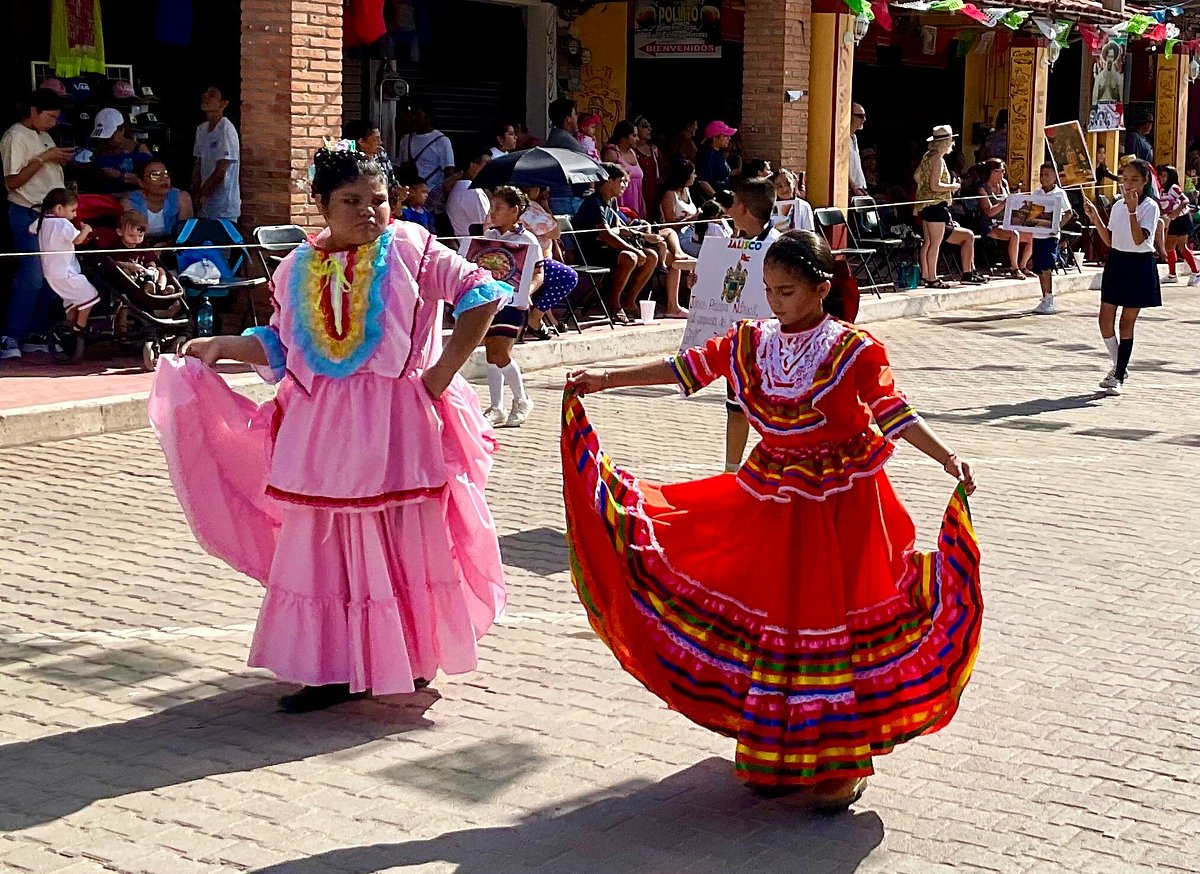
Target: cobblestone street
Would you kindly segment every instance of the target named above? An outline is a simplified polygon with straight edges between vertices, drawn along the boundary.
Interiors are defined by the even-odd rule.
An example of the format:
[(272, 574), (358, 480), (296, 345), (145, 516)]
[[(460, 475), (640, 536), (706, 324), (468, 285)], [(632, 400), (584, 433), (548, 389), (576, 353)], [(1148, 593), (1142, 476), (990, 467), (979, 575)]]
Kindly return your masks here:
[[(732, 774), (733, 745), (668, 711), (624, 672), (591, 631), (568, 579), (556, 441), (562, 371), (529, 375), (538, 410), (525, 428), (506, 431), (489, 491), (510, 576), (509, 613), (483, 642), (481, 669), (413, 695), (366, 701), (300, 717), (275, 713), (275, 699), (289, 688), (244, 665), (261, 589), (199, 550), (184, 523), (153, 436), (144, 431), (0, 450), (0, 870), (43, 872), (458, 872), (462, 874), (690, 872), (1049, 872), (1196, 871), (1200, 852), (1200, 628), (1200, 297), (1195, 289), (1167, 287), (1165, 308), (1142, 315), (1125, 396), (1102, 398), (1095, 387), (1110, 365), (1095, 328), (1095, 293), (1065, 295), (1060, 317), (1036, 318), (1014, 303), (869, 326), (890, 348), (899, 385), (961, 456), (976, 463), (981, 488), (971, 503), (984, 555), (985, 625), (976, 671), (953, 725), (876, 761), (877, 774), (851, 815), (820, 819), (743, 790)], [(688, 402), (668, 388), (627, 389), (588, 399), (588, 408), (610, 453), (646, 476), (667, 480), (700, 477), (721, 469), (724, 390), (714, 386)], [(928, 545), (953, 485), (935, 465), (905, 445), (889, 468)]]

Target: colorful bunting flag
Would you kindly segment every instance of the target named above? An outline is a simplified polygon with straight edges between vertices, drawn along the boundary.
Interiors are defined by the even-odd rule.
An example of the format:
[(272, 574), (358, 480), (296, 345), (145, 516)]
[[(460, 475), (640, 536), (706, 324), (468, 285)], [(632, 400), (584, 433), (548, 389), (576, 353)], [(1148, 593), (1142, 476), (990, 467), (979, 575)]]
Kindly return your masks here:
[(1105, 37), (1098, 27), (1088, 24), (1080, 23), (1078, 27), (1080, 35), (1083, 40), (1084, 44), (1090, 53), (1096, 54), (1105, 41)]
[(1012, 11), (1001, 19), (1001, 23), (1006, 27), (1014, 31), (1018, 30), (1030, 16), (1030, 11), (1018, 10), (1020, 11)]
[(983, 22), (988, 28), (993, 28), (1002, 22), (1004, 18), (1013, 12), (1012, 7), (985, 7), (981, 10), (987, 16), (987, 20)]
[(871, 6), (874, 13), (876, 22), (886, 31), (890, 32), (893, 27), (893, 22), (888, 5), (887, 0), (872, 0)]
[(1158, 24), (1144, 33), (1145, 38), (1153, 42), (1162, 42), (1166, 37), (1166, 24)]
[(1141, 14), (1134, 14), (1125, 25), (1123, 31), (1139, 36), (1155, 25), (1155, 21), (1152, 17)]
[(965, 0), (933, 0), (930, 7), (930, 11), (943, 12), (954, 12), (962, 10), (965, 5)]
[(857, 15), (861, 15), (873, 21), (874, 15), (869, 4), (868, 0), (845, 0), (847, 6)]
[(1040, 17), (1033, 17), (1033, 23), (1047, 40), (1054, 41), (1056, 36), (1054, 22), (1049, 19)]
[(1069, 36), (1073, 25), (1072, 21), (1059, 19), (1055, 22), (1054, 27), (1055, 35), (1052, 40), (1062, 48), (1067, 48)]
[(1167, 39), (1164, 48), (1164, 57), (1168, 59), (1172, 59), (1174, 48), (1180, 41), (1176, 39)]
[(960, 12), (978, 22), (983, 23), (989, 27), (995, 27), (995, 22), (990, 20), (990, 16), (972, 3), (966, 3)]

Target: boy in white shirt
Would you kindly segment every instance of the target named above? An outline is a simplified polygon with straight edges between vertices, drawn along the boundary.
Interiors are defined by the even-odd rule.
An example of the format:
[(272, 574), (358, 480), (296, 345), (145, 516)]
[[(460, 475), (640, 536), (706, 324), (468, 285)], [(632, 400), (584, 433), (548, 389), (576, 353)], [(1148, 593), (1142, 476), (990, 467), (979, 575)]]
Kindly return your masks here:
[(446, 214), (451, 224), (454, 234), (459, 237), (468, 236), (470, 226), (474, 224), (485, 225), (490, 205), (487, 194), (484, 190), (471, 187), (474, 178), (491, 159), (490, 153), (481, 152), (470, 159), (461, 177), (454, 183), (446, 203)]
[[(1032, 245), (1032, 269), (1038, 276), (1043, 298), (1033, 312), (1037, 314), (1055, 314), (1059, 312), (1055, 304), (1053, 292), (1053, 273), (1061, 238), (1056, 234), (1052, 237), (1034, 238)], [(1057, 171), (1052, 163), (1044, 163), (1040, 170), (1041, 194), (1053, 196), (1060, 200), (1061, 209), (1060, 228), (1068, 223), (1074, 216), (1066, 193), (1058, 184)]]
[(240, 172), (240, 141), (235, 126), (224, 116), (229, 104), (220, 88), (211, 85), (202, 95), (200, 108), (206, 114), (206, 121), (197, 128), (193, 154), (196, 160), (193, 176), (193, 194), (199, 204), (198, 215), (203, 218), (224, 219), (236, 222), (241, 215)]

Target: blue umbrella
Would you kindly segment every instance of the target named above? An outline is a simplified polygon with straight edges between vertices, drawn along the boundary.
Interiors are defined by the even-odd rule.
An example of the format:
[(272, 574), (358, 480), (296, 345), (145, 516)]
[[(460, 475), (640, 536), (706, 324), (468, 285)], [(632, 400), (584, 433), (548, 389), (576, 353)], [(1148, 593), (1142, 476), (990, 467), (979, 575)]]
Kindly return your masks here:
[(490, 161), (477, 175), (473, 181), (472, 188), (490, 189), (502, 185), (511, 185), (522, 188), (540, 187), (545, 188), (589, 184), (605, 181), (608, 177), (606, 172), (588, 156), (565, 149), (537, 147), (526, 150), (510, 153)]

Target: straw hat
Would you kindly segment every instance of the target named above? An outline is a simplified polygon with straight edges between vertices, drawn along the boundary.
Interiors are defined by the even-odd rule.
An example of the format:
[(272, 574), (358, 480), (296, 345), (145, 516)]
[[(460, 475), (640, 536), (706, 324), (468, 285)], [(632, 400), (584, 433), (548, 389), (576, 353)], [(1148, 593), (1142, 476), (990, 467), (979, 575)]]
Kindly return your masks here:
[(935, 125), (932, 130), (932, 136), (928, 137), (926, 143), (932, 143), (947, 140), (952, 140), (957, 137), (950, 125)]

